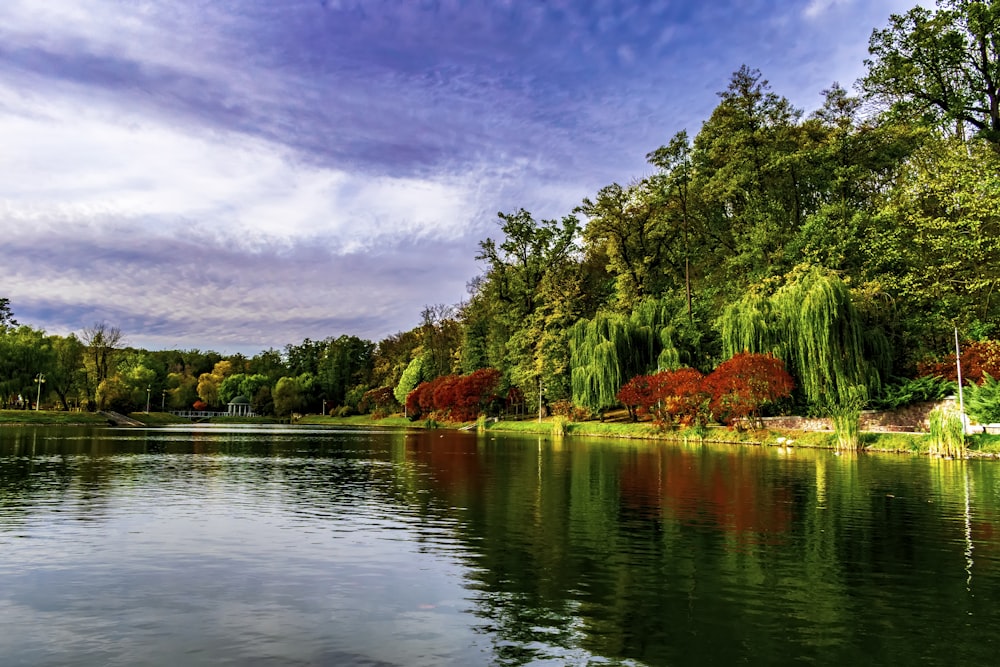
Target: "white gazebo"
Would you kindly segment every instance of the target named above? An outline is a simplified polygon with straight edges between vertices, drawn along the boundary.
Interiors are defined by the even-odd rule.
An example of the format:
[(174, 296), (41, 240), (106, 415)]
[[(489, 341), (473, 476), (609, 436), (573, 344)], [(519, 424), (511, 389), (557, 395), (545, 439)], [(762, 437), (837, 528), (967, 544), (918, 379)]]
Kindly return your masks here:
[(250, 417), (255, 416), (251, 406), (250, 400), (246, 396), (240, 395), (232, 399), (228, 404), (228, 416), (245, 417)]

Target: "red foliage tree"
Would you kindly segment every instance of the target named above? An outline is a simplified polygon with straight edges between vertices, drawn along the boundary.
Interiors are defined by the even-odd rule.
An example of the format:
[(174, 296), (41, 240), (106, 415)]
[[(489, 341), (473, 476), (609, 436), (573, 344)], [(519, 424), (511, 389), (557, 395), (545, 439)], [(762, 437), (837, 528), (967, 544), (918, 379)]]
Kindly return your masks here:
[[(981, 385), (984, 372), (995, 378), (1000, 377), (1000, 341), (988, 340), (965, 343), (961, 351), (961, 361), (963, 382), (973, 382)], [(917, 367), (919, 377), (936, 375), (950, 381), (957, 381), (957, 369), (955, 355), (953, 352), (942, 360), (919, 362)]]
[(702, 385), (703, 375), (696, 370), (689, 368), (681, 368), (676, 370), (659, 372), (653, 375), (642, 375), (634, 377), (619, 390), (617, 397), (628, 410), (634, 421), (638, 416), (651, 415), (655, 423), (661, 426), (670, 426), (676, 423), (690, 425), (705, 419), (709, 395)]
[(634, 377), (622, 386), (616, 395), (617, 399), (627, 408), (630, 418), (635, 422), (640, 414), (649, 414), (658, 399), (656, 395), (654, 376), (644, 375), (639, 375)]
[(490, 368), (478, 370), (466, 376), (460, 377), (453, 387), (454, 394), (452, 403), (449, 407), (451, 418), (456, 421), (469, 421), (477, 418), (479, 414), (486, 411), (490, 403), (496, 399), (496, 393), (500, 384), (501, 376), (500, 371)]
[(658, 400), (653, 410), (656, 422), (662, 426), (677, 423), (687, 426), (706, 421), (710, 396), (709, 391), (705, 388), (704, 377), (699, 371), (691, 368), (681, 368), (676, 370), (661, 372), (654, 376), (655, 390)]
[(769, 354), (757, 354), (744, 352), (736, 355), (719, 366), (704, 379), (704, 387), (711, 394), (710, 410), (721, 421), (732, 426), (738, 426), (746, 419), (752, 427), (759, 423), (759, 410), (763, 405), (790, 396), (794, 384), (782, 361)]
[(497, 399), (496, 392), (500, 384), (501, 376), (500, 372), (494, 369), (481, 369), (467, 376), (448, 375), (439, 377), (429, 382), (423, 382), (407, 395), (406, 404), (408, 414), (414, 419), (436, 412), (446, 416), (455, 421), (471, 421), (487, 408), (490, 403)]
[(385, 386), (365, 392), (363, 395), (358, 407), (360, 412), (365, 413), (374, 410), (387, 410), (393, 408), (396, 404), (393, 387), (389, 386)]
[(196, 400), (192, 406), (193, 410), (198, 411), (203, 411), (208, 408), (208, 404), (201, 400)]

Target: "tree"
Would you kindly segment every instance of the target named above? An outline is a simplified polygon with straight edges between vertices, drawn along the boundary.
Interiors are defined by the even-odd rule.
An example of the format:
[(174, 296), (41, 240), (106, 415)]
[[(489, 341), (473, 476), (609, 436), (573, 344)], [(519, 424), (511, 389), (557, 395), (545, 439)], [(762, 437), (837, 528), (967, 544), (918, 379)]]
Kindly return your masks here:
[(752, 428), (759, 423), (759, 411), (765, 405), (790, 396), (795, 384), (780, 359), (768, 354), (740, 353), (721, 364), (705, 378), (705, 387), (711, 395), (710, 409), (719, 420), (733, 426), (738, 426), (746, 420)]
[(198, 377), (197, 392), (200, 399), (210, 406), (218, 406), (220, 403), (220, 388), (224, 380), (235, 372), (232, 363), (227, 360), (216, 362), (211, 373), (203, 373)]
[(123, 334), (119, 328), (102, 321), (95, 324), (91, 327), (83, 329), (81, 338), (83, 343), (87, 346), (89, 373), (92, 388), (96, 395), (96, 389), (110, 375), (114, 354), (123, 346)]
[(816, 267), (800, 267), (787, 277), (784, 284), (769, 295), (754, 291), (727, 307), (719, 319), (724, 355), (731, 356), (746, 352), (773, 355), (792, 368), (807, 400), (815, 405), (827, 407), (851, 403), (857, 398), (857, 386), (876, 388), (889, 366), (884, 338), (877, 329), (866, 329), (859, 313), (854, 306), (849, 289), (836, 275)]
[(69, 410), (69, 396), (85, 388), (85, 377), (84, 360), (86, 349), (84, 345), (72, 332), (69, 336), (49, 336), (49, 343), (53, 352), (53, 359), (46, 379), (50, 389), (58, 395), (64, 410)]
[(344, 404), (349, 389), (357, 385), (364, 385), (370, 376), (372, 367), (372, 356), (375, 346), (369, 341), (353, 336), (343, 335), (335, 339), (327, 339), (325, 348), (318, 363), (317, 380), (317, 388), (321, 394), (320, 398), (325, 398), (328, 404), (335, 406)]
[[(50, 340), (46, 337), (43, 331), (24, 325), (0, 331), (0, 404), (6, 407), (16, 403), (20, 396), (22, 405), (33, 403), (38, 393), (39, 386), (36, 381), (40, 372), (47, 378), (52, 366), (53, 353)], [(49, 387), (42, 385), (42, 399)]]
[(279, 379), (272, 393), (273, 404), (275, 413), (279, 416), (285, 417), (304, 410), (306, 405), (306, 395), (312, 382), (312, 378), (306, 374), (298, 377), (283, 377)]
[(663, 262), (672, 238), (661, 216), (661, 189), (654, 179), (645, 179), (627, 187), (614, 183), (601, 189), (594, 200), (584, 199), (577, 211), (589, 217), (583, 236), (588, 244), (600, 246), (607, 253), (609, 270), (616, 278), (616, 288), (620, 310), (628, 310), (647, 296), (658, 294), (662, 289)]
[(693, 160), (695, 174), (694, 185), (699, 191), (706, 218), (705, 233), (710, 235), (715, 249), (714, 255), (723, 271), (720, 282), (735, 293), (752, 283), (789, 268), (786, 245), (801, 225), (812, 204), (809, 198), (808, 180), (803, 173), (806, 168), (799, 154), (803, 139), (798, 122), (801, 112), (772, 91), (760, 71), (743, 66), (733, 74), (727, 89), (719, 93), (721, 101), (695, 138)]
[(693, 175), (692, 147), (686, 131), (680, 131), (667, 144), (646, 155), (648, 161), (662, 171), (663, 196), (669, 210), (672, 202), (675, 217), (674, 226), (680, 228), (680, 241), (682, 248), (684, 267), (684, 283), (688, 317), (693, 319), (692, 301), (691, 268), (690, 264), (694, 217), (690, 192)]
[(191, 409), (195, 402), (199, 400), (197, 390), (198, 380), (190, 374), (183, 372), (175, 372), (167, 374), (166, 383), (166, 388), (169, 407), (174, 410), (187, 410)]
[(9, 298), (4, 297), (0, 299), (0, 333), (1, 333), (9, 328), (18, 326), (18, 322), (14, 319), (12, 311), (11, 311)]
[(890, 192), (867, 236), (863, 252), (866, 279), (878, 284), (894, 299), (898, 310), (906, 315), (899, 347), (917, 359), (946, 348), (954, 325), (985, 338), (1000, 333), (1000, 271), (995, 260), (1000, 252), (1000, 155), (982, 142), (934, 138), (918, 150), (906, 164), (899, 184)]
[(394, 392), (394, 396), (400, 404), (405, 404), (407, 396), (422, 382), (426, 379), (423, 372), (424, 360), (423, 354), (411, 360), (395, 388)]
[(964, 123), (970, 125), (1000, 153), (1000, 2), (996, 0), (938, 0), (938, 9), (934, 11), (918, 6), (901, 15), (892, 14), (887, 28), (874, 30), (869, 41), (870, 58), (865, 61), (868, 71), (861, 83), (870, 96), (887, 100), (906, 116), (919, 115), (944, 124), (954, 123), (957, 135), (962, 136)]

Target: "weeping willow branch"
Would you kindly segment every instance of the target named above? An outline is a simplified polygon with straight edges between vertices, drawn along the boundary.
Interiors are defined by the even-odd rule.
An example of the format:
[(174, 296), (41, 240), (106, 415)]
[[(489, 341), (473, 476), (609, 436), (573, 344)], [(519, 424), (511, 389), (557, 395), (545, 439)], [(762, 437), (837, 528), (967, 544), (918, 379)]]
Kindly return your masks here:
[(793, 374), (809, 402), (827, 407), (850, 406), (857, 402), (859, 387), (868, 392), (877, 388), (879, 381), (878, 373), (865, 356), (865, 350), (887, 351), (870, 333), (866, 336), (860, 315), (852, 303), (849, 289), (835, 274), (817, 267), (806, 267), (794, 273), (787, 282), (770, 296), (752, 294), (725, 309), (718, 323), (726, 357), (744, 351), (773, 354), (784, 361)]
[(591, 320), (580, 320), (569, 331), (571, 358), (571, 386), (574, 403), (598, 411), (618, 404), (616, 394), (626, 380), (637, 375), (664, 369), (674, 369), (680, 366), (680, 354), (674, 341), (674, 322), (678, 315), (677, 304), (668, 299), (646, 299), (628, 316), (612, 313), (599, 313)]

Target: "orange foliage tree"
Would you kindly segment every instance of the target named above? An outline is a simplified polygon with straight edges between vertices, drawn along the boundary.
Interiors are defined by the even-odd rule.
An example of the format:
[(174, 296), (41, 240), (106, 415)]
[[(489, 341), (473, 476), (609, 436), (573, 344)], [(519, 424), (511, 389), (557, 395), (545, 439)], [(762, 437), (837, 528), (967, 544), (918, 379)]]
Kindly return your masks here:
[[(961, 362), (963, 382), (973, 382), (977, 384), (982, 384), (984, 372), (994, 378), (1000, 378), (1000, 341), (987, 340), (966, 343), (961, 350)], [(939, 376), (950, 381), (957, 381), (957, 370), (955, 353), (946, 356), (943, 360), (918, 362), (918, 376)]]
[(617, 395), (618, 400), (628, 409), (633, 420), (644, 415), (650, 415), (656, 424), (662, 427), (667, 427), (675, 424), (688, 425), (705, 421), (709, 395), (703, 385), (704, 376), (695, 369), (681, 368), (676, 370), (662, 371), (652, 375), (640, 375), (633, 378), (620, 389)]
[(716, 418), (731, 426), (738, 427), (746, 421), (751, 427), (759, 425), (759, 410), (765, 405), (790, 396), (795, 384), (781, 360), (769, 354), (759, 354), (742, 352), (724, 362), (705, 378), (704, 387), (711, 396), (710, 409)]

